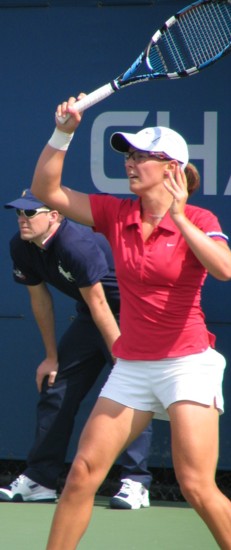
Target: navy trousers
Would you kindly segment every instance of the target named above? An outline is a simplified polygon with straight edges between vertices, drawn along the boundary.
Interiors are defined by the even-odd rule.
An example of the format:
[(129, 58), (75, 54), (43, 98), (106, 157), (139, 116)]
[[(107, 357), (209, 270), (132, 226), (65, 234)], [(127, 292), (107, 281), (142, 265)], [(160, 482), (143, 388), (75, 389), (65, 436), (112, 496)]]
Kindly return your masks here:
[[(63, 471), (67, 449), (74, 425), (75, 420), (80, 404), (94, 384), (108, 362), (112, 368), (112, 360), (102, 337), (89, 314), (79, 313), (72, 322), (60, 341), (58, 350), (59, 368), (55, 383), (52, 387), (48, 387), (46, 378), (45, 378), (37, 407), (36, 431), (34, 443), (28, 455), (27, 464), (24, 474), (34, 481), (51, 489), (55, 489), (60, 475)], [(152, 436), (152, 423), (130, 446), (121, 456), (122, 472), (121, 479), (128, 477), (134, 480), (139, 481), (149, 488), (152, 478), (148, 468), (148, 460)], [(105, 375), (105, 382), (110, 370)]]

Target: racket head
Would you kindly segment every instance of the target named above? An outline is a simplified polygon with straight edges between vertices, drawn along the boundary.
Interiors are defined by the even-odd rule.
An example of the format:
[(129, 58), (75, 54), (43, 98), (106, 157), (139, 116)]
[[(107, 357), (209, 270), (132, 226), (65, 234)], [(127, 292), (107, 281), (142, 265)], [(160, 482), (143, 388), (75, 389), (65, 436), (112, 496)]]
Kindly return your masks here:
[(214, 63), (222, 57), (231, 52), (231, 0), (202, 0), (194, 3), (181, 10), (167, 21), (161, 29), (154, 34), (146, 50), (146, 59), (147, 65), (154, 77), (177, 78), (190, 75), (197, 72)]
[[(76, 111), (83, 111), (104, 99), (114, 92), (129, 85), (154, 79), (173, 79), (193, 75), (216, 61), (231, 51), (231, 0), (199, 0), (179, 11), (166, 22), (152, 37), (148, 45), (127, 70), (107, 84), (90, 93), (85, 98), (75, 103)], [(68, 116), (63, 119), (58, 121), (65, 122)]]

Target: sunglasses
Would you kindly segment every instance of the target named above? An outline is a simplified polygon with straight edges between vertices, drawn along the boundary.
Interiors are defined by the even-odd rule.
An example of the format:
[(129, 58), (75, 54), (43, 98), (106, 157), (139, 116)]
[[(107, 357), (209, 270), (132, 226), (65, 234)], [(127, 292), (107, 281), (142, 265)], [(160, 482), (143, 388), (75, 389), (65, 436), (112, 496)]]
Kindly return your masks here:
[(31, 219), (35, 217), (37, 215), (41, 213), (47, 213), (51, 210), (40, 207), (42, 208), (34, 209), (28, 209), (24, 210), (22, 209), (16, 208), (16, 215), (19, 216), (23, 215), (24, 216), (29, 219)]
[(125, 162), (129, 161), (131, 157), (136, 163), (140, 163), (144, 162), (149, 159), (164, 161), (170, 160), (170, 157), (167, 157), (164, 153), (148, 152), (143, 152), (139, 150), (133, 150), (135, 151), (127, 152), (124, 154)]

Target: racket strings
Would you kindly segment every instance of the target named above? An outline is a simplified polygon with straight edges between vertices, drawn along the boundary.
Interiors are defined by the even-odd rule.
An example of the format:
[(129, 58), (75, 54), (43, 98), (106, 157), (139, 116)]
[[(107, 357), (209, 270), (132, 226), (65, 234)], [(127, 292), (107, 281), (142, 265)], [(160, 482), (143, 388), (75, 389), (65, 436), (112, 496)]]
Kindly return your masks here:
[(207, 4), (209, 5), (204, 5), (185, 15), (179, 22), (180, 22), (183, 39), (187, 42), (195, 61), (195, 65), (200, 65), (214, 57), (230, 45), (231, 31), (231, 5), (227, 6), (227, 4)]
[[(192, 56), (186, 46), (185, 41), (182, 40), (181, 31), (176, 20), (174, 27), (174, 32), (168, 29), (161, 37), (156, 44), (154, 42), (151, 46), (148, 53), (147, 63), (150, 69), (163, 74), (172, 73), (176, 72), (177, 73), (181, 72), (190, 67), (194, 64)], [(161, 58), (162, 63), (157, 69), (157, 64)]]
[(152, 45), (150, 50), (149, 51), (148, 58), (150, 61), (150, 63), (148, 63), (148, 67), (152, 70), (153, 68), (155, 69), (155, 73), (162, 74), (167, 74), (168, 70), (168, 66), (165, 61), (166, 57), (160, 47), (159, 49), (158, 43), (154, 45)]
[(195, 8), (184, 13), (178, 18), (172, 18), (166, 25), (163, 32), (156, 35), (156, 42), (152, 43), (148, 51), (147, 62), (148, 67), (156, 72), (160, 72), (161, 74), (174, 73), (178, 74), (200, 66), (214, 59), (230, 46), (231, 32), (231, 5), (222, 0), (219, 2), (214, 2), (206, 4), (202, 4)]

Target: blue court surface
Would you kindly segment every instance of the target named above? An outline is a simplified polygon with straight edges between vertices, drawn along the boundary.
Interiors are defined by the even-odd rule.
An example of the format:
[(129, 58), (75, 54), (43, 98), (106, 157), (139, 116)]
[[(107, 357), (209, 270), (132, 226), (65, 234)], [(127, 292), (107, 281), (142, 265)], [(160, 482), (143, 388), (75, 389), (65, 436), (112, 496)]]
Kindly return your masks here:
[[(184, 503), (177, 503), (152, 501), (150, 508), (132, 511), (111, 510), (108, 506), (108, 497), (97, 497), (95, 503), (91, 522), (88, 530), (78, 547), (81, 550), (217, 550), (218, 546), (205, 525), (193, 510)], [(55, 508), (54, 504), (24, 504), (0, 503), (0, 520), (1, 524), (0, 535), (0, 550), (45, 550), (46, 544), (51, 522)]]

